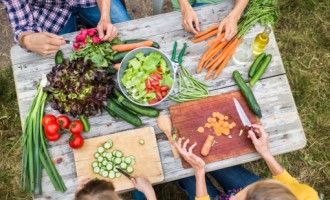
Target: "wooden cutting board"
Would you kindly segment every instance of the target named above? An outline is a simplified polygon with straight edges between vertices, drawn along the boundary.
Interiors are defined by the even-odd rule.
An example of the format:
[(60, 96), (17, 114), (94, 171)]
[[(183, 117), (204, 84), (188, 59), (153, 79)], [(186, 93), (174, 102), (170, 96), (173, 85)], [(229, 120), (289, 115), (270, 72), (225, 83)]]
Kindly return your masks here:
[[(133, 166), (134, 172), (130, 175), (137, 175), (146, 177), (151, 183), (155, 183), (163, 181), (164, 178), (160, 158), (155, 135), (153, 127), (147, 127), (143, 128), (137, 129), (93, 138), (85, 140), (82, 148), (74, 150), (74, 154), (77, 176), (79, 182), (87, 178), (98, 178), (112, 181), (116, 191), (120, 191), (134, 188), (133, 184), (128, 178), (123, 175), (121, 177), (112, 179), (103, 177), (94, 173), (91, 165), (95, 161), (94, 154), (97, 150), (99, 146), (103, 146), (104, 143), (110, 139), (113, 141), (113, 147), (107, 151), (111, 152), (114, 150), (121, 150), (124, 157), (131, 155), (135, 157), (136, 162)], [(140, 139), (145, 141), (144, 145), (139, 144)]]
[[(233, 92), (210, 97), (194, 101), (177, 104), (169, 107), (169, 109), (173, 126), (179, 130), (181, 137), (190, 138), (190, 145), (197, 141), (197, 146), (195, 147), (193, 152), (197, 155), (203, 158), (206, 163), (209, 163), (234, 157), (250, 153), (256, 151), (251, 141), (247, 136), (247, 127), (244, 127), (236, 110), (233, 99), (236, 98), (240, 103), (251, 123), (258, 123), (259, 121), (258, 117), (251, 112), (245, 100), (240, 91)], [(218, 136), (214, 133), (213, 129), (205, 128), (203, 134), (197, 131), (198, 127), (204, 127), (205, 123), (207, 123), (207, 119), (212, 116), (213, 112), (219, 112), (229, 117), (229, 122), (235, 122), (237, 126), (230, 130), (231, 138), (224, 135)], [(209, 134), (214, 136), (216, 142), (211, 149), (209, 155), (205, 157), (201, 156), (200, 152), (204, 142)], [(188, 168), (191, 166), (182, 159), (183, 168)], [(244, 130), (243, 134), (239, 136), (240, 130)]]

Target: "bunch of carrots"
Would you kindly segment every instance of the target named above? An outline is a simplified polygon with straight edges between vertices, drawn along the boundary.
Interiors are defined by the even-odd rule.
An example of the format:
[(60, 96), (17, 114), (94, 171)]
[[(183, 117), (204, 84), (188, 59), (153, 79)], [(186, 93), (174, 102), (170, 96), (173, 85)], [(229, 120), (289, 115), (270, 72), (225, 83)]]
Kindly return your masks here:
[[(204, 52), (204, 53), (200, 60), (196, 73), (200, 73), (203, 69), (207, 69), (208, 71), (205, 77), (206, 80), (210, 78), (210, 77), (214, 71), (213, 78), (214, 80), (219, 75), (230, 59), (238, 45), (241, 43), (242, 39), (237, 37), (238, 36), (233, 37), (230, 41), (221, 41), (226, 33), (222, 32), (221, 34), (214, 39), (207, 42), (206, 46), (210, 47)], [(219, 24), (212, 26), (205, 30), (195, 35), (192, 41), (195, 43), (203, 41), (217, 35), (218, 29)]]

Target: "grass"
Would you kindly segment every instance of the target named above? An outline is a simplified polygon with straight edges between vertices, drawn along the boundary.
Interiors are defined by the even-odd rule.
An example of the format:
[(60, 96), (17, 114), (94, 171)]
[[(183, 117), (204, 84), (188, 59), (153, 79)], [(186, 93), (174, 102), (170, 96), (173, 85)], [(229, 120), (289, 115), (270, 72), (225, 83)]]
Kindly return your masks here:
[[(330, 147), (330, 72), (329, 68), (330, 64), (330, 15), (328, 11), (330, 10), (330, 5), (329, 1), (309, 0), (283, 0), (279, 2), (280, 14), (277, 25), (275, 29), (275, 33), (281, 54), (296, 104), (304, 129), (308, 141), (305, 149), (282, 155), (276, 157), (281, 164), (295, 177), (300, 181), (313, 187), (317, 190), (325, 194), (326, 199), (330, 199)], [(19, 180), (20, 170), (21, 150), (18, 145), (7, 159), (5, 155), (19, 138), (21, 134), (21, 129), (13, 77), (10, 65), (9, 63), (0, 67), (0, 103), (0, 153), (3, 157), (0, 163), (0, 196), (3, 199), (27, 199), (31, 197), (19, 190)], [(184, 193), (178, 189), (173, 182), (155, 186), (155, 188), (158, 198), (163, 200), (172, 199), (187, 199)], [(244, 165), (263, 177), (270, 177), (270, 173), (263, 161), (257, 161)], [(124, 197), (131, 198), (129, 194)]]

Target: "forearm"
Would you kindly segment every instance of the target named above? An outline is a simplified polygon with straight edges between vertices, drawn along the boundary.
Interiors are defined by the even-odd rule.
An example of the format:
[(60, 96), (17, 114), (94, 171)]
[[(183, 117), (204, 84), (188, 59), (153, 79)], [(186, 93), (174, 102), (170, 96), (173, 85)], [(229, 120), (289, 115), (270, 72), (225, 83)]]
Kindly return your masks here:
[(201, 171), (195, 172), (196, 182), (196, 197), (199, 198), (204, 197), (208, 195), (206, 186), (205, 175), (205, 171), (203, 170), (199, 170)]
[(97, 4), (99, 8), (101, 17), (100, 20), (110, 20), (110, 14), (111, 0), (97, 0)]
[(191, 8), (192, 8), (188, 0), (178, 0), (178, 2), (180, 6), (181, 12), (184, 12), (186, 9)]
[(271, 153), (269, 152), (270, 153), (266, 153), (263, 155), (262, 156), (270, 170), (273, 176), (276, 176), (282, 173), (284, 169), (283, 168), (277, 161)]
[(234, 17), (236, 21), (238, 21), (247, 5), (249, 1), (250, 0), (236, 0), (235, 5), (233, 9), (229, 14), (230, 16)]
[(155, 193), (152, 187), (146, 191), (143, 192), (143, 193), (145, 196), (147, 200), (157, 200)]

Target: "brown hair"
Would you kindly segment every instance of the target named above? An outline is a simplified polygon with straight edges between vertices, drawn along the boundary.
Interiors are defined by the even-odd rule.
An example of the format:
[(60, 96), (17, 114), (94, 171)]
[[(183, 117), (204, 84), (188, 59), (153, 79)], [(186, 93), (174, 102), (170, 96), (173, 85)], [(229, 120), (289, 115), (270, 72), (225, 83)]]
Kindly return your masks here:
[(282, 184), (273, 180), (262, 180), (264, 181), (259, 181), (252, 185), (250, 189), (247, 192), (246, 200), (297, 200), (297, 199), (293, 193), (286, 187)]
[(104, 180), (94, 179), (84, 185), (81, 190), (77, 191), (75, 195), (75, 200), (119, 200), (121, 199), (116, 193), (114, 190), (114, 187), (112, 183)]

